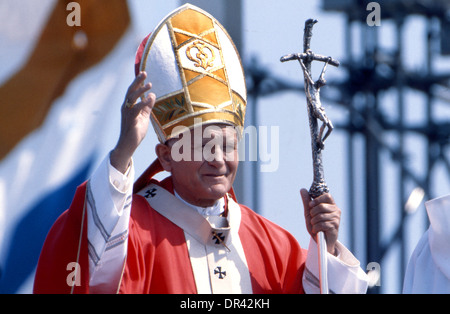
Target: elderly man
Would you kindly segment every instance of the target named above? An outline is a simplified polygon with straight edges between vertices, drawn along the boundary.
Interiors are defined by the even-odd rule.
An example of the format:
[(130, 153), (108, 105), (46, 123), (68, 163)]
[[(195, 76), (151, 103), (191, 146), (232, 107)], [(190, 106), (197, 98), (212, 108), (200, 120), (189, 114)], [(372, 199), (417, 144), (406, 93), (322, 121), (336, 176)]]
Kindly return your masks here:
[[(71, 206), (57, 221), (48, 235), (38, 266), (35, 283), (35, 292), (88, 293), (313, 293), (318, 292), (318, 254), (313, 240), (308, 251), (301, 248), (295, 239), (286, 231), (237, 202), (232, 187), (238, 165), (237, 145), (244, 124), (246, 100), (245, 82), (239, 56), (229, 36), (224, 29), (211, 15), (191, 5), (185, 5), (172, 12), (139, 47), (136, 59), (136, 78), (128, 89), (122, 109), (122, 120), (120, 137), (116, 146), (88, 181), (79, 187)], [(319, 231), (325, 231), (328, 247), (328, 275), (330, 291), (337, 293), (364, 293), (367, 288), (366, 276), (351, 253), (337, 241), (341, 213), (329, 193), (311, 201), (306, 190), (301, 190), (307, 228), (313, 238)], [(134, 184), (133, 154), (147, 133), (150, 120), (160, 141), (156, 148), (157, 159)], [(154, 179), (154, 175), (164, 169), (171, 175), (160, 182)]]

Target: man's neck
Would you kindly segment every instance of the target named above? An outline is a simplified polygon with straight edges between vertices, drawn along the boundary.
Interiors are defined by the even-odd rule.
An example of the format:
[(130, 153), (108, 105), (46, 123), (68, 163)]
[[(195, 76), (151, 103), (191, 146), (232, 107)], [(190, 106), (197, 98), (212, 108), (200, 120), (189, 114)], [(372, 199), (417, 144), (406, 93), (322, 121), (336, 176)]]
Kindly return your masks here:
[(211, 206), (207, 206), (205, 207), (192, 204), (185, 200), (174, 190), (174, 192), (175, 196), (185, 203), (187, 205), (196, 210), (201, 214), (206, 216), (210, 216), (214, 215), (218, 216), (222, 214), (223, 213), (225, 209), (224, 210), (225, 203), (224, 198), (222, 198), (218, 200)]

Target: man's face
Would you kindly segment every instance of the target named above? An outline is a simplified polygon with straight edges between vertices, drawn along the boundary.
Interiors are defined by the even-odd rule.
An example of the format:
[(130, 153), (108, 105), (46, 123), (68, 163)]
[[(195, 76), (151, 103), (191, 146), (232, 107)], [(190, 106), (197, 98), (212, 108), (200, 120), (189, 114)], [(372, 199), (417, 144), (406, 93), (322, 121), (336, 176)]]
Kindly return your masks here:
[(191, 204), (204, 207), (213, 205), (216, 201), (224, 196), (231, 188), (234, 181), (238, 165), (237, 138), (237, 131), (232, 127), (221, 124), (215, 125), (204, 126), (181, 135), (179, 139), (174, 139), (168, 142), (167, 148), (170, 149), (170, 157), (165, 159), (168, 161), (163, 163), (165, 170), (170, 171), (173, 179), (174, 188), (179, 195), (185, 200)]

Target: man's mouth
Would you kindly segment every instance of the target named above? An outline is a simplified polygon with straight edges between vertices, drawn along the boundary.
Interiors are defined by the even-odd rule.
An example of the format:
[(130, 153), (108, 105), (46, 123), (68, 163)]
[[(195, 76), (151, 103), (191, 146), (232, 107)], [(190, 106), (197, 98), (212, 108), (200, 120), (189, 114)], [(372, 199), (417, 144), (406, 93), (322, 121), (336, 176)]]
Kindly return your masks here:
[(207, 177), (214, 178), (221, 178), (226, 176), (226, 174), (206, 174), (203, 176)]

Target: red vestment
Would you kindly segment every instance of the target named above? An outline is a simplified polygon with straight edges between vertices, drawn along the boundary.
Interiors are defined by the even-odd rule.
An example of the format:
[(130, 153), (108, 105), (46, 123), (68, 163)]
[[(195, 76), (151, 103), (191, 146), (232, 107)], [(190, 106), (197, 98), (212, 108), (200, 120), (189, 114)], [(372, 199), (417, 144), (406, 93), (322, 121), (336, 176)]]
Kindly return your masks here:
[[(197, 292), (187, 246), (183, 230), (161, 215), (150, 206), (144, 197), (134, 194), (133, 199), (129, 228), (127, 257), (119, 293), (130, 293), (189, 294)], [(239, 234), (245, 254), (250, 274), (253, 293), (303, 293), (302, 276), (306, 259), (306, 250), (301, 249), (295, 238), (282, 228), (255, 213), (241, 204), (241, 220)], [(72, 268), (66, 269), (70, 263), (77, 262), (80, 266), (80, 285), (73, 285), (73, 293), (89, 293), (89, 272), (87, 234), (87, 213), (84, 214), (86, 182), (77, 189), (71, 207), (59, 217), (50, 231), (44, 244), (37, 268), (34, 287), (34, 293), (71, 293)], [(151, 182), (156, 183), (147, 176), (138, 180), (135, 185), (135, 193)], [(172, 180), (169, 178), (158, 184), (173, 193)]]

